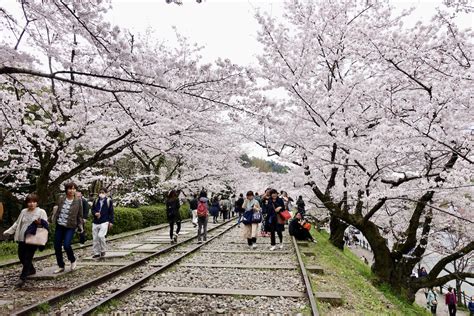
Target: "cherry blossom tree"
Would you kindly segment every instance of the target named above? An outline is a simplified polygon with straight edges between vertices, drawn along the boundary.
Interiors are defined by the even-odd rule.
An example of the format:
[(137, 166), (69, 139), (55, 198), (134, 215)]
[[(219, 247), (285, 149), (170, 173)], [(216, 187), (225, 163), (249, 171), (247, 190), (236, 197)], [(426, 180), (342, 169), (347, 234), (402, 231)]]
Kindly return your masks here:
[[(261, 27), (257, 37), (264, 47), (258, 72), (266, 97), (256, 100), (253, 111), (260, 111), (260, 132), (250, 136), (270, 154), (285, 159), (300, 168), (306, 184), (331, 215), (331, 241), (342, 249), (342, 235), (348, 224), (362, 231), (375, 253), (372, 269), (380, 281), (388, 283), (398, 292), (412, 301), (418, 288), (440, 285), (454, 279), (473, 277), (471, 272), (455, 272), (439, 276), (446, 265), (474, 251), (474, 242), (467, 240), (456, 250), (441, 258), (424, 279), (410, 280), (410, 275), (428, 247), (437, 243), (432, 233), (449, 225), (445, 218), (458, 216), (458, 224), (472, 232), (472, 221), (466, 217), (449, 213), (442, 205), (453, 200), (461, 209), (472, 209), (472, 198), (467, 194), (472, 187), (473, 172), (472, 137), (472, 108), (471, 103), (473, 35), (471, 30), (461, 30), (455, 23), (456, 12), (447, 7), (440, 9), (430, 22), (417, 22), (413, 27), (404, 27), (404, 20), (410, 11), (396, 15), (387, 1), (371, 1), (363, 2), (345, 1), (316, 3), (308, 1), (287, 1), (285, 15), (279, 20), (266, 14), (256, 14)], [(267, 97), (278, 93), (279, 99)]]
[[(163, 154), (170, 148), (187, 151), (186, 140), (195, 139), (194, 145), (210, 137), (211, 130), (204, 128), (211, 117), (219, 117), (223, 111), (240, 109), (239, 102), (232, 102), (233, 95), (241, 95), (247, 79), (246, 71), (227, 60), (218, 60), (213, 64), (204, 64), (199, 57), (199, 48), (178, 35), (178, 46), (173, 49), (163, 46), (150, 34), (137, 36), (108, 23), (104, 16), (110, 8), (107, 1), (69, 1), (53, 0), (46, 3), (17, 2), (21, 16), (0, 9), (2, 35), (0, 74), (2, 79), (1, 100), (2, 149), (0, 159), (0, 182), (18, 193), (37, 191), (42, 205), (49, 202), (62, 183), (76, 177), (90, 182), (93, 167), (100, 163), (112, 163), (110, 159), (124, 152), (145, 151), (155, 148), (150, 157)], [(184, 154), (172, 154), (177, 159)]]

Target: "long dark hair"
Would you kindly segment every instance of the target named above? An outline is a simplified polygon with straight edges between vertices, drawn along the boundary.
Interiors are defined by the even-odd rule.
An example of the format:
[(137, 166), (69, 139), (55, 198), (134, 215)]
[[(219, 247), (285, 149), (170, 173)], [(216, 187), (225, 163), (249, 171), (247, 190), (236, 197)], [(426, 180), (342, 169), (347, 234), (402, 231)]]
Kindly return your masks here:
[(170, 201), (177, 200), (178, 196), (178, 194), (176, 190), (171, 190), (169, 193), (167, 198), (169, 202)]

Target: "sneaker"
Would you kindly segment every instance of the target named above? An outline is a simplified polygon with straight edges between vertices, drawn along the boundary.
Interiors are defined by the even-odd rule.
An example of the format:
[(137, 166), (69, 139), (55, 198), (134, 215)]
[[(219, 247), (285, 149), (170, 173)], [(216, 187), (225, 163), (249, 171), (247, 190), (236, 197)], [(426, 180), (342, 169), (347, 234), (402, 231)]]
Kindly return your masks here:
[(52, 273), (57, 274), (64, 272), (66, 270), (63, 268), (59, 268), (57, 269)]
[(22, 288), (24, 286), (25, 282), (25, 280), (20, 279), (20, 280), (16, 282), (14, 286), (17, 288)]
[(102, 256), (99, 254), (94, 254), (92, 257), (92, 259), (98, 259)]
[(202, 244), (204, 242), (200, 240), (199, 239), (197, 243), (200, 244)]
[(77, 261), (75, 261), (71, 263), (71, 271), (72, 271), (76, 270), (77, 266)]
[(274, 251), (276, 248), (276, 246), (272, 246), (270, 249), (270, 251)]
[(280, 244), (279, 249), (283, 249), (283, 244)]
[(253, 249), (256, 249), (257, 247), (258, 246), (254, 243), (252, 246)]
[(107, 252), (101, 252), (100, 257), (105, 257), (106, 253)]
[(174, 234), (173, 238), (173, 242), (176, 243), (178, 238), (178, 235), (176, 234)]

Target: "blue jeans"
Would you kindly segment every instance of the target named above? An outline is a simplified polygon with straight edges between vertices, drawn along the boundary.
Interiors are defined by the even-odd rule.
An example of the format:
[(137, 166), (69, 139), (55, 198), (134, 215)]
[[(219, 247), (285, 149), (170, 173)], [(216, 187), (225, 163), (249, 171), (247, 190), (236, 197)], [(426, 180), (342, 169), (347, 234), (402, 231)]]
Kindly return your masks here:
[(64, 268), (65, 264), (63, 258), (62, 247), (64, 243), (64, 249), (67, 255), (68, 260), (72, 263), (76, 261), (71, 244), (72, 244), (72, 240), (75, 232), (75, 228), (68, 228), (64, 226), (56, 224), (56, 228), (55, 233), (54, 246), (57, 263), (60, 268)]

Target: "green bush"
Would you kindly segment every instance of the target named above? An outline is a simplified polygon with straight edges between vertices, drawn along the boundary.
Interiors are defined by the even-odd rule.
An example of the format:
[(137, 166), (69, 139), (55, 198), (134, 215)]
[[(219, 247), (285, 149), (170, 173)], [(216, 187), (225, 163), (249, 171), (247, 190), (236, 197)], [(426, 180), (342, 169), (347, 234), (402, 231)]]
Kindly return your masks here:
[[(164, 204), (153, 204), (155, 205), (142, 206), (137, 209), (142, 213), (143, 217), (143, 227), (147, 227), (167, 223), (166, 209)], [(190, 218), (189, 209), (189, 205), (190, 204), (186, 203), (180, 206), (180, 214), (182, 219)]]
[(0, 244), (0, 257), (15, 255), (16, 255), (18, 250), (18, 246), (16, 242), (12, 241), (2, 241)]
[(120, 207), (114, 208), (114, 224), (113, 228), (109, 232), (110, 235), (123, 233), (124, 232), (143, 228), (143, 216), (141, 212), (137, 209)]
[(181, 217), (183, 220), (191, 217), (190, 214), (190, 210), (189, 203), (184, 203), (186, 204), (181, 205), (180, 209), (180, 213)]
[(165, 205), (161, 204), (156, 204), (158, 205), (152, 205), (139, 207), (138, 209), (141, 213), (143, 217), (143, 226), (146, 227), (162, 224), (167, 222)]

